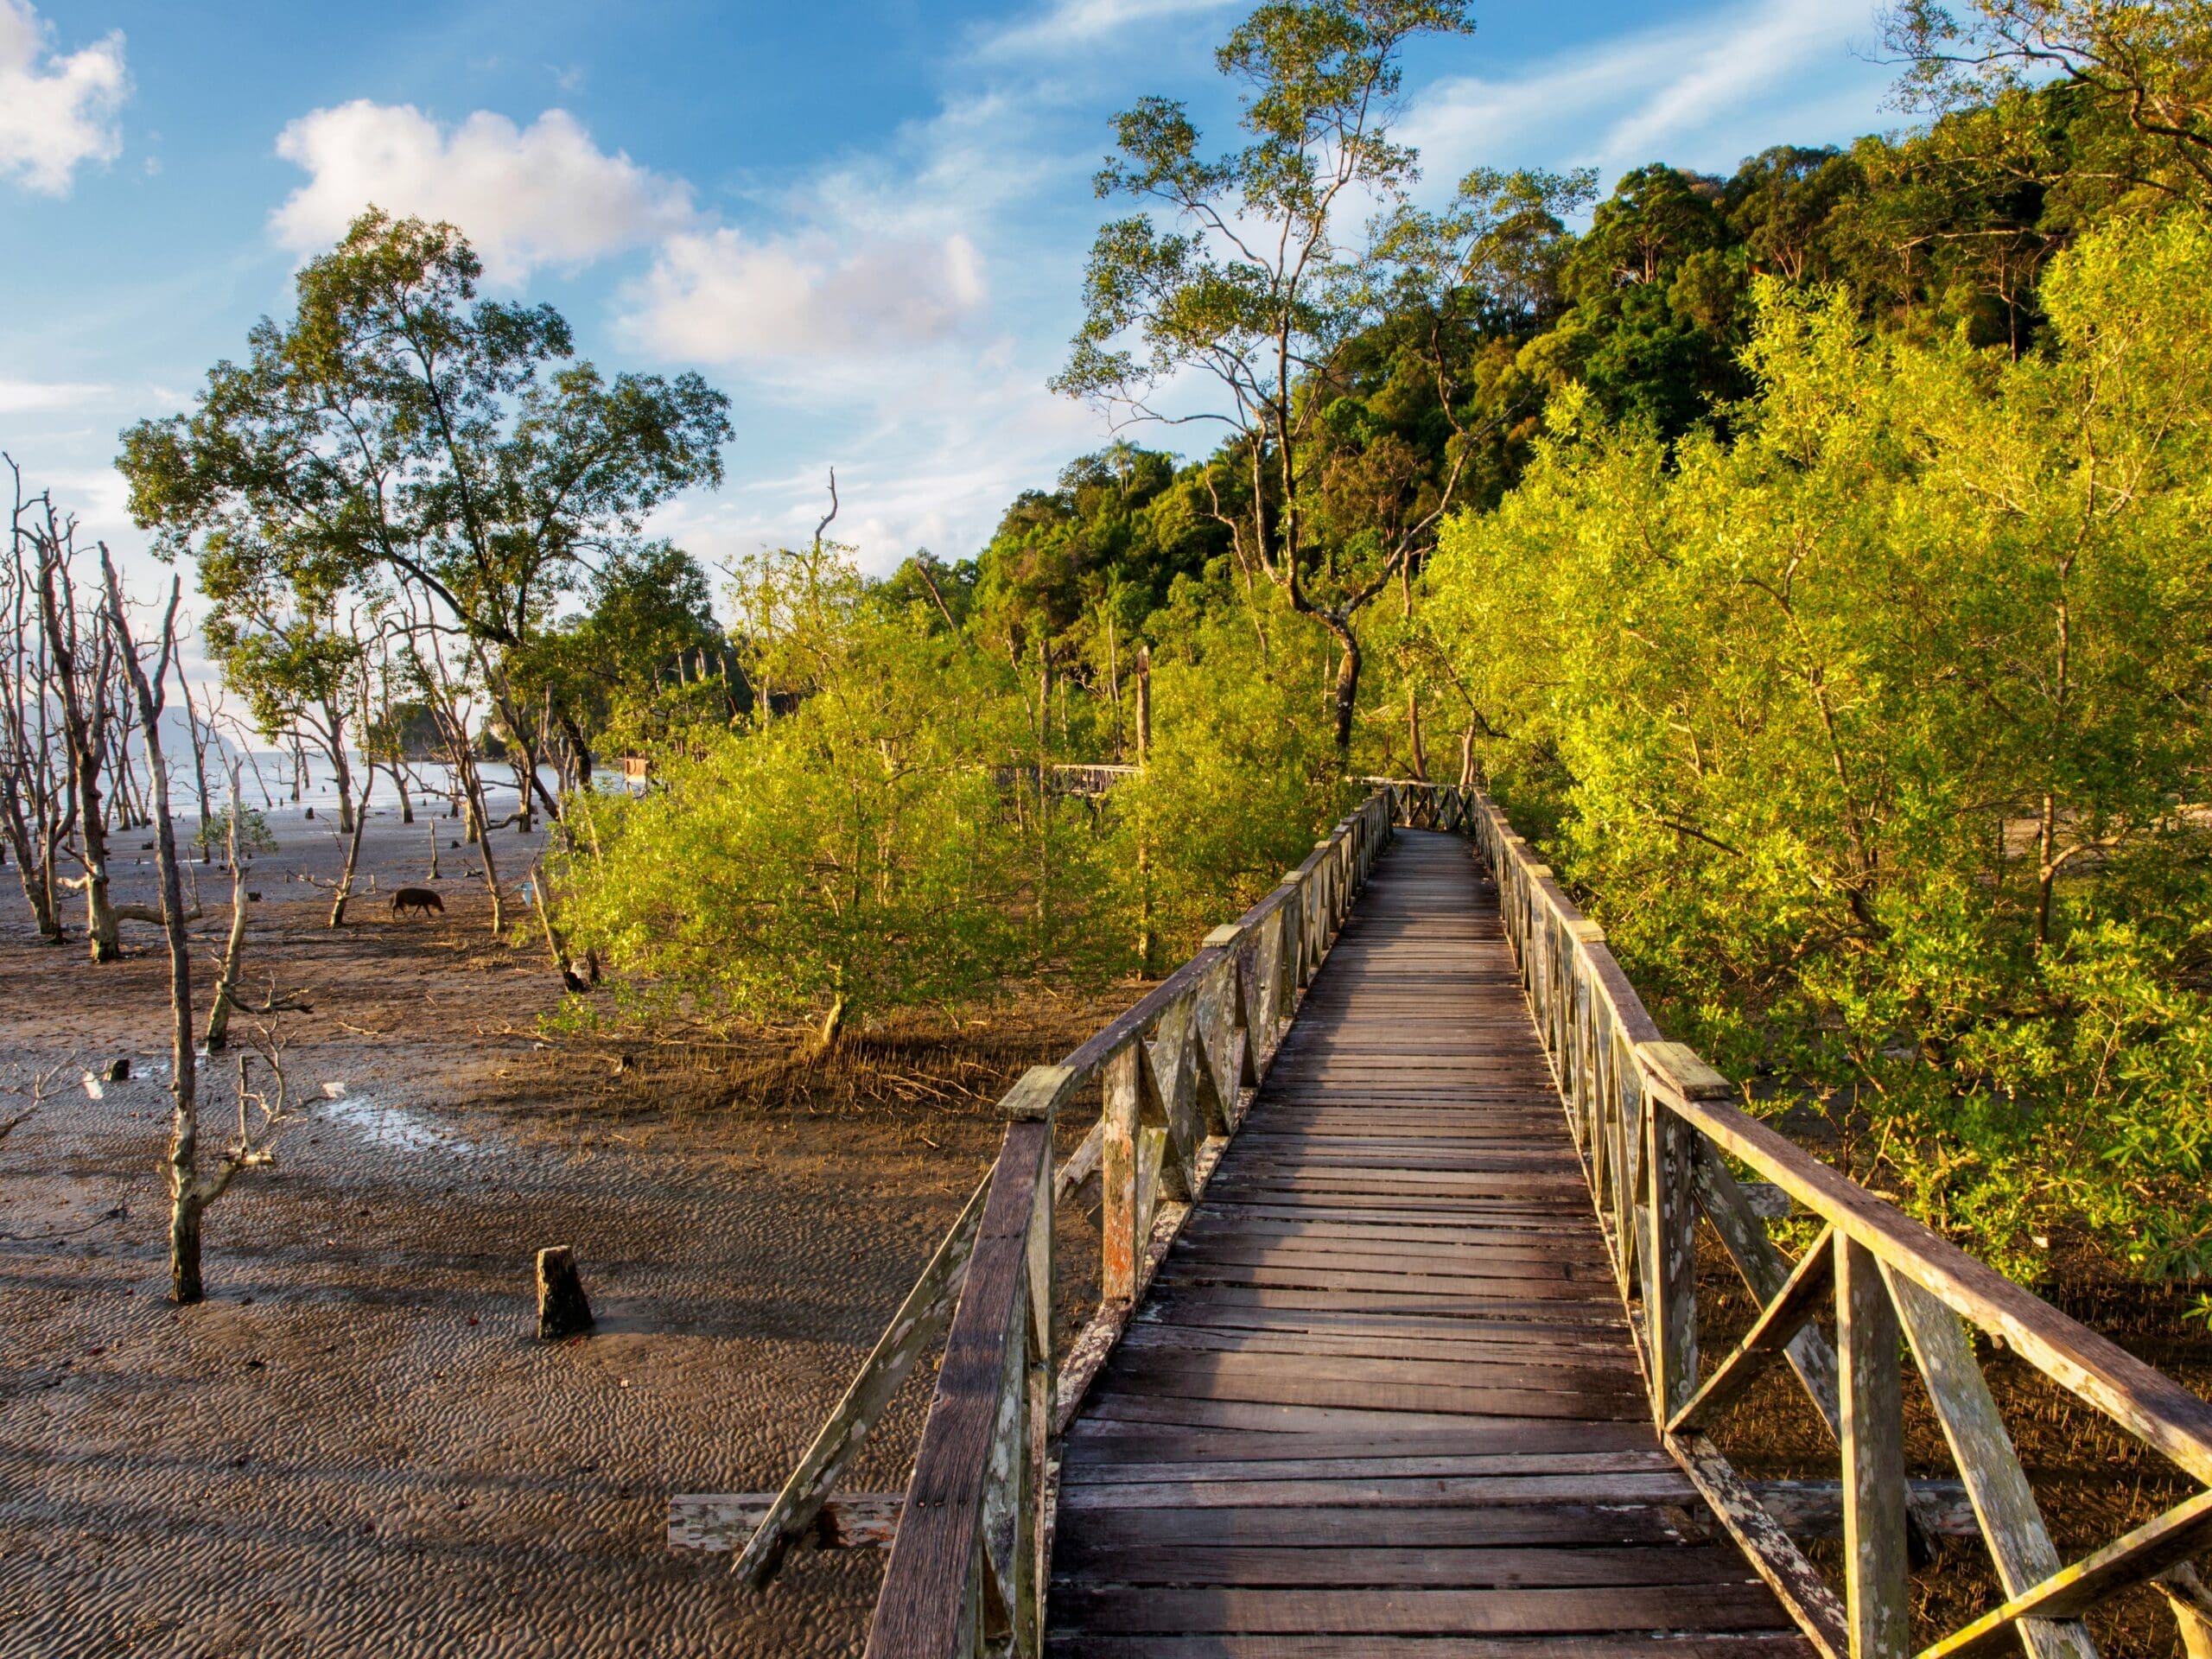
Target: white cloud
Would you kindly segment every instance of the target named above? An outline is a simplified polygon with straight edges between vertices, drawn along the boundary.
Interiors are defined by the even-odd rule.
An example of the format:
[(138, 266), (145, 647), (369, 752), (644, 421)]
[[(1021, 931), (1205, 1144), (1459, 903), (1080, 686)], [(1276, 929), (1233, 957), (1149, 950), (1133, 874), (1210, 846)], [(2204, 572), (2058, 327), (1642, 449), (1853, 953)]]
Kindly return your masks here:
[(0, 415), (24, 414), (75, 407), (95, 402), (109, 394), (111, 388), (99, 384), (32, 381), (0, 377)]
[[(1827, 0), (1754, 0), (1556, 58), (1514, 79), (1453, 77), (1438, 81), (1420, 94), (1397, 136), (1420, 147), (1433, 179), (1446, 182), (1477, 163), (1510, 166), (1531, 160), (1592, 163), (1609, 171), (1662, 158), (1688, 166), (1730, 168), (1749, 150), (1780, 140), (1815, 143), (1872, 128), (1891, 72), (1851, 55), (1851, 48), (1873, 35), (1873, 11)], [(1820, 131), (1806, 124), (1819, 116)]]
[(549, 110), (526, 129), (490, 111), (478, 111), (448, 132), (415, 107), (359, 100), (295, 119), (278, 137), (277, 153), (311, 175), (272, 215), (272, 228), (283, 245), (302, 252), (318, 251), (334, 242), (365, 206), (455, 224), (470, 238), (493, 283), (512, 286), (541, 264), (575, 264), (677, 231), (692, 219), (690, 188), (637, 166), (626, 154), (600, 150), (583, 127), (564, 111)]
[(893, 237), (851, 245), (819, 232), (762, 240), (727, 228), (673, 236), (662, 245), (650, 274), (624, 291), (629, 308), (622, 327), (641, 346), (658, 356), (721, 363), (843, 355), (931, 345), (952, 336), (983, 303), (987, 292), (981, 256), (965, 235)]
[(77, 167), (86, 162), (111, 162), (121, 151), (121, 139), (115, 115), (130, 89), (120, 31), (67, 56), (52, 52), (49, 29), (27, 0), (0, 0), (0, 176), (11, 176), (28, 189), (56, 196), (68, 194)]
[(1053, 55), (1094, 46), (1132, 24), (1156, 23), (1166, 19), (1208, 15), (1223, 10), (1238, 0), (1057, 0), (1047, 10), (982, 36), (976, 48), (982, 56)]

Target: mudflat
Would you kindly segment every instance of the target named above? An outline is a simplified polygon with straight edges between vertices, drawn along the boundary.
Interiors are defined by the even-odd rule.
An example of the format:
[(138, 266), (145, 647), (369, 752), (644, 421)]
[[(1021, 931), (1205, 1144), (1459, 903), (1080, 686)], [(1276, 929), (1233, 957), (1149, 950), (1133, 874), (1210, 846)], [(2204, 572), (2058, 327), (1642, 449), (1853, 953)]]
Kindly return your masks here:
[[(880, 1552), (798, 1553), (764, 1598), (738, 1590), (723, 1556), (672, 1554), (664, 1535), (670, 1493), (773, 1489), (826, 1414), (996, 1147), (996, 1089), (1081, 1036), (1093, 1009), (1071, 1007), (943, 1041), (877, 1042), (864, 1088), (832, 1077), (746, 1096), (743, 1053), (543, 1040), (537, 1020), (559, 993), (543, 950), (493, 943), (479, 863), (445, 822), (372, 819), (364, 862), (378, 879), (341, 931), (322, 926), (340, 850), (327, 824), (275, 818), (282, 849), (255, 866), (249, 983), (302, 989), (314, 1012), (285, 1018), (288, 1070), (314, 1103), (280, 1144), (276, 1167), (246, 1172), (207, 1217), (206, 1304), (180, 1310), (166, 1300), (166, 969), (154, 929), (125, 923), (126, 960), (96, 969), (80, 946), (37, 944), (11, 866), (0, 877), (0, 1082), (62, 1064), (62, 1086), (0, 1148), (0, 1656), (836, 1655), (858, 1652), (881, 1568)], [(593, 1334), (550, 1345), (535, 1338), (531, 1256), (548, 1243), (574, 1247), (599, 1319)], [(853, 1477), (862, 1490), (902, 1484), (931, 1379), (912, 1379)], [(440, 833), (443, 915), (391, 917), (391, 888), (424, 884), (429, 831)], [(152, 902), (154, 861), (143, 833), (118, 836), (118, 899)], [(226, 918), (226, 877), (200, 870), (207, 914), (194, 926), (209, 980)], [(204, 1074), (203, 1144), (220, 1145), (230, 1096), (227, 1062)], [(510, 889), (526, 877), (534, 843), (506, 829), (493, 843)], [(81, 1076), (127, 1057), (131, 1080), (90, 1086)]]

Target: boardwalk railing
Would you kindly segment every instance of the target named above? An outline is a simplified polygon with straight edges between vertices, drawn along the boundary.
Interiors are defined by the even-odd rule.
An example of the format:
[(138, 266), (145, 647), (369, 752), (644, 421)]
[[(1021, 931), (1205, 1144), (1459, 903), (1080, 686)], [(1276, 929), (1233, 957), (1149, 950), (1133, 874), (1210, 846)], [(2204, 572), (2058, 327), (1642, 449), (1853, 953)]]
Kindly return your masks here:
[[(773, 1577), (788, 1548), (810, 1538), (861, 1542), (896, 1526), (867, 1651), (871, 1659), (951, 1659), (1040, 1652), (1057, 1443), (1207, 1181), (1392, 828), (1389, 798), (1377, 791), (1346, 817), (1274, 892), (1235, 922), (1213, 931), (1196, 956), (1059, 1065), (1032, 1068), (1001, 1102), (1009, 1122), (998, 1159), (785, 1488), (762, 1508), (741, 1498), (675, 1498), (671, 1540), (694, 1542), (736, 1516), (752, 1528), (733, 1569), (754, 1587)], [(916, 1361), (943, 1335), (944, 1358), (905, 1498), (865, 1497), (833, 1516), (830, 1500), (846, 1468)], [(1065, 1354), (1052, 1341), (1055, 1203), (1095, 1176), (1101, 1185), (1101, 1303)], [(1053, 1167), (1056, 1123), (1087, 1086), (1099, 1088), (1099, 1116), (1064, 1165)]]
[[(2081, 1560), (2061, 1561), (1975, 1357), (1967, 1326), (1978, 1327), (2202, 1484), (2212, 1484), (2212, 1406), (1991, 1269), (1728, 1102), (1737, 1091), (1687, 1047), (1664, 1040), (1606, 944), (1494, 804), (1475, 790), (1392, 782), (1382, 786), (1397, 822), (1468, 830), (1496, 876), (1505, 928), (1591, 1184), (1665, 1446), (1827, 1659), (1886, 1659), (1909, 1652), (1908, 1538), (1915, 1524), (1903, 1450), (1901, 1353), (1909, 1346), (1958, 1467), (2005, 1599), (1923, 1650), (1923, 1659), (1980, 1655), (2019, 1643), (2036, 1659), (2094, 1653), (2081, 1615), (2118, 1591), (2176, 1569), (2192, 1586), (2187, 1559), (2212, 1545), (2212, 1491), (2199, 1493)], [(1704, 1431), (1777, 1357), (1786, 1359), (1840, 1446), (1844, 1521), (1841, 1595), (1829, 1586)], [(1749, 1332), (1714, 1364), (1701, 1370), (1694, 1231), (1700, 1212), (1712, 1224), (1761, 1308)], [(1770, 1242), (1726, 1160), (1785, 1192), (1823, 1225), (1815, 1243), (1793, 1264)], [(2202, 1636), (2183, 1597), (2168, 1588), (2193, 1650)], [(1814, 1320), (1832, 1301), (1837, 1338), (1833, 1347)]]

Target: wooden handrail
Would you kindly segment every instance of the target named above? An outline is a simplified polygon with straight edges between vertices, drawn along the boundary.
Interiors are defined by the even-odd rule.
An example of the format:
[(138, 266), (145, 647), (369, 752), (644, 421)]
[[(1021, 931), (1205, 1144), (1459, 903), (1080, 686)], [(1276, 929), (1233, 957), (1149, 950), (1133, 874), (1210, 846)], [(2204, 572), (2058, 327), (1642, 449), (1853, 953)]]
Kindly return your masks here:
[[(2113, 1593), (2169, 1570), (2212, 1544), (2212, 1492), (2199, 1493), (2082, 1561), (2062, 1567), (1960, 1322), (1998, 1335), (2024, 1360), (2201, 1482), (2212, 1484), (2212, 1405), (1988, 1268), (1731, 1103), (1737, 1090), (1686, 1047), (1665, 1041), (1611, 951), (1535, 853), (1478, 789), (1374, 779), (1399, 822), (1469, 832), (1497, 880), (1502, 918), (1592, 1192), (1663, 1441), (1818, 1649), (1831, 1659), (1902, 1659), (1909, 1649), (1907, 1512), (1898, 1373), (1900, 1350), (1909, 1345), (1958, 1464), (2006, 1600), (1925, 1650), (1922, 1659), (1978, 1653), (2015, 1641), (2037, 1659), (2095, 1653), (2080, 1614)], [(1786, 1353), (1817, 1409), (1839, 1434), (1846, 1507), (1842, 1595), (1835, 1594), (1696, 1424), (1777, 1352)], [(1761, 1307), (1751, 1332), (1700, 1387), (1693, 1228), (1700, 1211), (1713, 1223)], [(1833, 1260), (1786, 1265), (1744, 1198), (1722, 1154), (1783, 1191), (1826, 1225), (1819, 1243)], [(1833, 1284), (1838, 1350), (1802, 1318), (1805, 1305)]]
[[(1195, 956), (1058, 1065), (1033, 1068), (1001, 1102), (1010, 1124), (993, 1168), (790, 1481), (768, 1505), (734, 1566), (747, 1585), (766, 1585), (791, 1545), (807, 1536), (890, 1398), (941, 1330), (946, 1347), (866, 1648), (870, 1659), (965, 1659), (984, 1654), (1039, 1654), (1058, 1440), (1217, 1164), (1393, 827), (1393, 798), (1372, 791), (1265, 899), (1209, 936)], [(1053, 1220), (1058, 1198), (1094, 1177), (1101, 1183), (1101, 1306), (1064, 1355), (1052, 1346)], [(1058, 1172), (1051, 1160), (1058, 1117), (1090, 1086), (1099, 1090), (1099, 1118)]]

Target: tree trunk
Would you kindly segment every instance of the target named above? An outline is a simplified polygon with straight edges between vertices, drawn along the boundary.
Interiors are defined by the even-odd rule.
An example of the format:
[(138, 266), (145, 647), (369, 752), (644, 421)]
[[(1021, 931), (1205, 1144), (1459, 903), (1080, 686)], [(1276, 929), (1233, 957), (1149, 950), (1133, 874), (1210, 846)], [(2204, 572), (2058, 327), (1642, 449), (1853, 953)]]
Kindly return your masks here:
[(201, 1266), (201, 1224), (203, 1207), (196, 1195), (196, 1129), (183, 1124), (173, 1138), (168, 1163), (172, 1207), (170, 1227), (172, 1302), (183, 1306), (204, 1300)]
[(1334, 685), (1332, 704), (1334, 743), (1341, 757), (1349, 760), (1352, 743), (1362, 656), (1357, 639), (1348, 623), (1332, 618), (1325, 618), (1325, 625), (1338, 640), (1343, 652)]
[(339, 831), (342, 836), (353, 833), (355, 813), (351, 788), (352, 778), (349, 761), (346, 754), (342, 735), (332, 746), (331, 754), (334, 779), (339, 797)]
[(18, 879), (41, 943), (58, 944), (62, 941), (62, 931), (52, 902), (52, 893), (46, 872), (37, 862), (33, 851), (34, 843), (27, 828), (16, 823), (11, 814), (7, 825), (7, 838), (15, 851)]
[(825, 1058), (834, 1052), (845, 1029), (849, 1011), (847, 995), (841, 990), (836, 993), (818, 1029), (810, 1058), (818, 1060)]
[(84, 786), (79, 827), (86, 874), (86, 925), (90, 959), (96, 963), (111, 963), (120, 958), (118, 925), (111, 902), (107, 867), (107, 834), (101, 818), (98, 784), (88, 781)]
[(1411, 770), (1414, 779), (1425, 783), (1428, 781), (1417, 683), (1409, 682), (1408, 687), (1408, 716)]
[(220, 973), (206, 1029), (204, 1045), (211, 1055), (223, 1052), (226, 1046), (227, 1030), (246, 934), (248, 902), (244, 886), (244, 874), (234, 858), (232, 864), (232, 903), (230, 926), (221, 962)]
[(1140, 645), (1135, 657), (1134, 717), (1137, 765), (1141, 767), (1147, 764), (1151, 743), (1150, 664), (1148, 645)]
[(103, 546), (102, 565), (124, 669), (136, 696), (146, 735), (149, 795), (154, 807), (163, 925), (168, 950), (171, 1024), (173, 1123), (168, 1171), (171, 1200), (172, 1283), (174, 1300), (185, 1305), (201, 1300), (200, 1217), (207, 1198), (197, 1176), (197, 1082), (192, 1020), (191, 961), (181, 878), (170, 806), (168, 776), (159, 730), (162, 701), (156, 685), (165, 678), (173, 654), (179, 588), (173, 585), (156, 680), (149, 681), (125, 619), (119, 581)]
[[(504, 912), (502, 894), (496, 867), (492, 839), (487, 832), (477, 837), (477, 850), (482, 860), (482, 868), (492, 906), (491, 929), (495, 937), (504, 933)], [(482, 801), (480, 780), (472, 770), (470, 774), (471, 790), (469, 809), (471, 820), (480, 824), (486, 821), (487, 810)]]
[(346, 906), (351, 897), (365, 832), (369, 797), (375, 773), (372, 767), (366, 771), (364, 791), (359, 804), (341, 799), (341, 818), (350, 820), (350, 834), (342, 870), (327, 925), (332, 930), (343, 926)]

